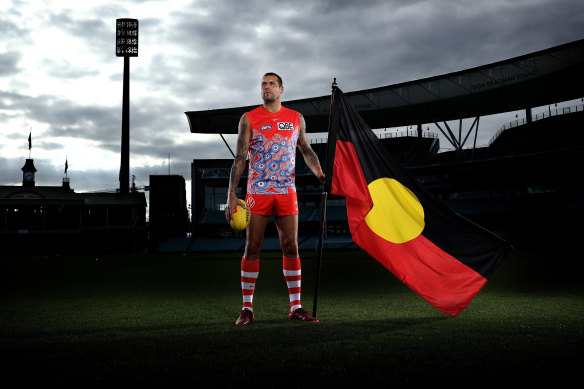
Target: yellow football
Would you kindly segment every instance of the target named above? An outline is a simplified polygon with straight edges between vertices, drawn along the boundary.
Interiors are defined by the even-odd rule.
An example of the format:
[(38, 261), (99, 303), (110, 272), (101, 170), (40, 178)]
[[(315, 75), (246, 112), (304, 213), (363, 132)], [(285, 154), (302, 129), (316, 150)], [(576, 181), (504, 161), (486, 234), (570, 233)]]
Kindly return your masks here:
[(244, 230), (249, 225), (250, 221), (250, 212), (247, 206), (237, 205), (235, 209), (232, 214), (232, 219), (230, 223), (229, 223), (232, 228), (236, 230)]

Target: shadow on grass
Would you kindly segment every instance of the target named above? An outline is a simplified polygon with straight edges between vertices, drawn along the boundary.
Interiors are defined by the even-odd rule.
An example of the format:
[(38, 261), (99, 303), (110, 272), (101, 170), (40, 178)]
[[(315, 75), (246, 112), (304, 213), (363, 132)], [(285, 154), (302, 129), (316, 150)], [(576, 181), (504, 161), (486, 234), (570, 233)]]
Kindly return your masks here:
[[(578, 377), (583, 346), (581, 263), (559, 263), (549, 271), (548, 262), (507, 261), (467, 309), (454, 319), (438, 312), (382, 270), (375, 262), (363, 260), (340, 260), (327, 262), (322, 276), (319, 323), (290, 322), (285, 315), (287, 297), (279, 260), (265, 261), (255, 303), (257, 323), (245, 328), (233, 326), (240, 304), (238, 259), (219, 261), (196, 261), (185, 258), (137, 258), (32, 260), (5, 267), (0, 304), (0, 350), (5, 361), (2, 366), (3, 383), (13, 387), (27, 384), (135, 387), (186, 386), (232, 387), (237, 386), (270, 387), (409, 385), (487, 386), (496, 383), (558, 386)], [(302, 295), (305, 302), (311, 302), (311, 259), (305, 276), (308, 293)]]
[[(255, 387), (300, 387), (318, 385), (431, 385), (443, 383), (452, 386), (472, 384), (480, 386), (493, 380), (505, 379), (505, 383), (541, 384), (547, 381), (557, 383), (575, 374), (577, 362), (575, 350), (564, 350), (564, 357), (553, 359), (555, 349), (542, 345), (533, 347), (522, 343), (529, 338), (519, 336), (516, 343), (505, 337), (503, 344), (490, 344), (502, 336), (497, 331), (473, 336), (447, 329), (456, 319), (446, 317), (419, 317), (351, 322), (301, 323), (270, 319), (243, 328), (221, 321), (192, 324), (111, 328), (106, 331), (68, 332), (56, 333), (42, 339), (16, 338), (4, 342), (3, 353), (9, 360), (3, 364), (5, 383), (74, 384), (120, 386), (153, 386), (172, 385), (232, 387), (251, 380)], [(470, 332), (488, 329), (474, 326)]]
[[(5, 365), (7, 382), (32, 383), (67, 383), (143, 385), (174, 384), (203, 384), (217, 386), (232, 386), (244, 377), (252, 377), (256, 386), (285, 387), (311, 383), (344, 383), (373, 367), (377, 373), (369, 378), (376, 380), (386, 375), (382, 371), (389, 368), (386, 364), (391, 358), (396, 359), (398, 350), (403, 350), (399, 334), (411, 327), (428, 325), (446, 319), (434, 317), (385, 320), (366, 320), (347, 322), (307, 323), (273, 319), (263, 320), (246, 327), (235, 327), (232, 322), (217, 321), (204, 323), (156, 326), (116, 327), (101, 330), (22, 334), (11, 338), (5, 350), (10, 357)], [(410, 362), (423, 355), (409, 351), (407, 358)], [(300, 374), (292, 383), (288, 377)]]

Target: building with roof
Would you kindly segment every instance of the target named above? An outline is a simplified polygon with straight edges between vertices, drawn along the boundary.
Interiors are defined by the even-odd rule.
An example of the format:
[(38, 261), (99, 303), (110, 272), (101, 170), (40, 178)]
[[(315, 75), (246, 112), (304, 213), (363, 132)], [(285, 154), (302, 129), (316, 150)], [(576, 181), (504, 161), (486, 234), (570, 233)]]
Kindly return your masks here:
[(32, 159), (27, 159), (22, 169), (23, 173), (22, 186), (0, 186), (0, 243), (3, 253), (18, 254), (40, 254), (44, 255), (78, 253), (117, 253), (140, 252), (145, 249), (147, 237), (146, 224), (146, 199), (144, 193), (135, 191), (123, 194), (119, 193), (77, 193), (71, 188), (69, 180), (66, 176), (60, 186), (36, 186), (35, 175), (37, 170)]

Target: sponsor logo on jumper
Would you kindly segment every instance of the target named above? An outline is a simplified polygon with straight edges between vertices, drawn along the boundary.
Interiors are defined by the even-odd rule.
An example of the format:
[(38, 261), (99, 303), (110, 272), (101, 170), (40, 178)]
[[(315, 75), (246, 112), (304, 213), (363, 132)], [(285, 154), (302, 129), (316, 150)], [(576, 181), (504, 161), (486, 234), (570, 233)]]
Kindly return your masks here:
[(291, 122), (278, 122), (278, 130), (293, 130), (294, 128), (294, 124)]
[(265, 130), (269, 130), (272, 129), (272, 125), (271, 125), (268, 124), (263, 126), (259, 129), (263, 131)]

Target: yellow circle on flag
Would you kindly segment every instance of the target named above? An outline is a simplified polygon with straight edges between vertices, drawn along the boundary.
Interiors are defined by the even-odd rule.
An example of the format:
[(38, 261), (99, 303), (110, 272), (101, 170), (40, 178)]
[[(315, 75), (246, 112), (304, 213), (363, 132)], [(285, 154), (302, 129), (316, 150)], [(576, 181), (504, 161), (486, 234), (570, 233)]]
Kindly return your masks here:
[(425, 225), (424, 216), (424, 209), (416, 196), (406, 187), (396, 180), (384, 177), (371, 182), (368, 186), (373, 203), (373, 207), (365, 217), (365, 221), (372, 231), (379, 236), (384, 239), (394, 243), (403, 243), (413, 239), (420, 235), (423, 230)]

